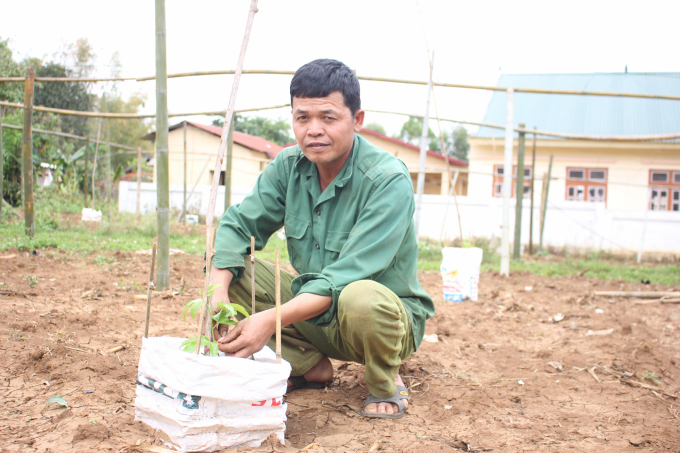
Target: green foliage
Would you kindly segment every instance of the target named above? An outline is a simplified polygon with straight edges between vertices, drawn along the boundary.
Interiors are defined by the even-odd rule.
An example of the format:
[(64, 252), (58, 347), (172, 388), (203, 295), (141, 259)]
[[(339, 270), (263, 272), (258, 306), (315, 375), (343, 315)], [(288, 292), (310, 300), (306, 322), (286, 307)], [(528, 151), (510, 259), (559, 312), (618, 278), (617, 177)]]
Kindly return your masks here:
[[(25, 77), (25, 70), (20, 63), (14, 60), (13, 54), (8, 44), (8, 39), (4, 40), (0, 39), (0, 77)], [(0, 83), (0, 100), (16, 103), (23, 103), (23, 82), (11, 82), (9, 83)]]
[[(423, 132), (423, 119), (421, 118), (410, 116), (408, 120), (403, 124), (400, 133), (394, 137), (416, 146), (420, 146), (421, 136)], [(430, 141), (429, 146), (430, 150), (432, 150), (440, 152), (441, 148), (438, 137), (430, 127), (428, 134), (428, 137)]]
[(55, 395), (57, 396), (50, 397), (47, 402), (48, 404), (51, 403), (55, 403), (59, 405), (64, 407), (68, 407), (68, 404), (62, 396), (63, 395)]
[(468, 142), (468, 134), (467, 129), (459, 125), (451, 134), (453, 141), (452, 147), (453, 149), (448, 152), (450, 156), (464, 161), (468, 161), (468, 154), (470, 146)]
[(39, 280), (37, 276), (24, 276), (23, 279), (28, 281), (29, 282), (29, 286), (30, 288), (34, 288), (38, 286)]
[[(280, 118), (276, 120), (260, 116), (246, 117), (239, 114), (234, 114), (234, 130), (256, 136), (264, 138), (279, 145), (285, 145), (294, 141), (294, 138), (290, 135), (291, 127), (288, 121)], [(220, 127), (224, 127), (224, 114), (218, 118), (213, 120), (212, 124)]]
[(249, 318), (247, 311), (240, 305), (236, 304), (226, 304), (221, 301), (217, 303), (216, 308), (220, 310), (220, 311), (212, 316), (212, 318), (217, 325), (222, 324), (231, 325), (235, 325), (238, 323), (231, 318), (235, 317), (237, 312), (243, 315), (244, 317)]
[(660, 379), (659, 381), (657, 375), (655, 372), (645, 371), (643, 375), (643, 378), (652, 382), (655, 384), (660, 384)]
[[(364, 128), (367, 129), (386, 135), (386, 133), (385, 129), (381, 124), (374, 122), (364, 125)], [(422, 130), (422, 124), (421, 126), (421, 132)]]
[[(210, 339), (205, 336), (201, 336), (200, 348), (207, 348), (211, 355), (212, 356), (218, 356), (219, 350), (217, 341), (210, 341)], [(180, 349), (186, 352), (191, 353), (195, 351), (197, 341), (196, 336), (187, 339), (180, 345)]]

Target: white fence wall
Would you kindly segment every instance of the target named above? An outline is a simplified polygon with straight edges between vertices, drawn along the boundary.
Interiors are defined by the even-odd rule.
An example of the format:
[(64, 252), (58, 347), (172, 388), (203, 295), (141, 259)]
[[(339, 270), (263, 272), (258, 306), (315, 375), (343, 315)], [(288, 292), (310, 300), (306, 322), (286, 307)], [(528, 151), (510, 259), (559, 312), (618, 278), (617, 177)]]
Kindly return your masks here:
[[(601, 203), (590, 203), (564, 201), (557, 203), (549, 203), (546, 221), (544, 244), (561, 247), (566, 246), (595, 249), (638, 251), (643, 239), (643, 230), (646, 221), (643, 250), (658, 252), (680, 252), (680, 212), (638, 211), (619, 211), (609, 210)], [(457, 197), (464, 237), (500, 237), (502, 225), (502, 198), (491, 198)], [(455, 204), (453, 198), (439, 195), (424, 195), (421, 216), (421, 235), (441, 240), (445, 234), (450, 238), (458, 237), (459, 230)], [(121, 181), (119, 188), (119, 211), (136, 212), (136, 182)], [(199, 185), (188, 201), (188, 213), (193, 214), (206, 214), (210, 190), (210, 185)], [(156, 206), (156, 185), (152, 183), (141, 183), (141, 212), (155, 211)], [(181, 210), (183, 199), (183, 185), (170, 185), (170, 209)], [(522, 225), (522, 244), (528, 244), (529, 234), (529, 202), (525, 199), (523, 204)], [(538, 199), (534, 207), (534, 243), (538, 245), (540, 218), (540, 209)], [(232, 189), (232, 203), (240, 203), (252, 188), (238, 187)], [(223, 215), (224, 199), (224, 187), (219, 187), (215, 215)], [(511, 212), (511, 242), (514, 236), (515, 205), (512, 199)]]

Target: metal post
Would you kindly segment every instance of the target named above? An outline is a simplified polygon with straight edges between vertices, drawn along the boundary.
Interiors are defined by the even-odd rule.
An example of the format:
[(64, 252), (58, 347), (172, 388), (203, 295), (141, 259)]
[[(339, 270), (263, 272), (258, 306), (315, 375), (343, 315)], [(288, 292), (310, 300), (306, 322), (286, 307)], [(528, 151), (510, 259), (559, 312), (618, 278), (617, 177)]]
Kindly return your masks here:
[(182, 218), (182, 222), (186, 223), (187, 194), (187, 122), (185, 119), (183, 126), (183, 159), (184, 163), (183, 182), (183, 199)]
[(225, 189), (225, 208), (224, 212), (226, 213), (227, 210), (231, 205), (232, 172), (233, 144), (234, 120), (232, 116), (232, 121), (230, 127), (227, 140), (226, 159), (226, 168), (224, 181)]
[(83, 188), (83, 206), (85, 207), (87, 206), (88, 188), (88, 178), (89, 156), (90, 142), (90, 138), (91, 137), (87, 136), (85, 148), (84, 165)]
[(530, 214), (529, 237), (529, 254), (533, 256), (533, 237), (534, 199), (534, 185), (536, 166), (536, 125), (534, 128), (533, 140), (532, 159), (531, 181), (530, 192)]
[(426, 157), (429, 146), (428, 142), (429, 136), (429, 119), (430, 97), (432, 90), (432, 76), (433, 68), (434, 52), (432, 52), (430, 63), (430, 67), (427, 92), (427, 100), (425, 113), (423, 121), (423, 127), (421, 136), (420, 157), (420, 162), (417, 183), (416, 203), (415, 212), (415, 226), (416, 238), (419, 234), (420, 217), (422, 204), (422, 197), (424, 189)]
[(553, 155), (551, 155), (550, 158), (548, 171), (547, 175), (544, 175), (543, 191), (542, 196), (541, 214), (540, 232), (538, 252), (542, 252), (543, 248), (543, 239), (545, 223), (545, 219), (547, 210), (547, 206), (551, 174), (553, 159)]
[[(514, 235), (514, 240), (513, 259), (519, 260), (521, 255), (521, 238), (522, 216), (524, 185), (524, 166), (525, 144), (525, 132), (519, 132), (518, 145), (516, 194), (515, 224)], [(525, 124), (518, 124), (519, 128), (525, 129)]]
[(169, 286), (169, 192), (168, 131), (167, 86), (166, 40), (165, 0), (155, 0), (156, 54), (156, 166), (157, 192), (157, 222), (158, 242), (157, 275), (156, 284), (157, 290), (166, 290)]
[(500, 274), (504, 276), (509, 276), (510, 264), (510, 245), (509, 236), (511, 188), (512, 180), (512, 168), (513, 152), (514, 132), (513, 128), (514, 122), (514, 92), (512, 88), (507, 88), (505, 144), (504, 155), (503, 184), (503, 206), (501, 248), (501, 257)]
[(2, 207), (4, 196), (4, 162), (3, 152), (2, 131), (2, 124), (3, 108), (4, 107), (0, 106), (0, 223), (2, 223)]
[(138, 147), (137, 158), (137, 177), (136, 210), (136, 215), (139, 216), (141, 215), (141, 186), (142, 166), (141, 147)]
[(26, 234), (32, 237), (34, 236), (34, 210), (33, 187), (34, 181), (32, 155), (32, 124), (33, 102), (35, 69), (27, 69), (27, 73), (24, 88), (23, 138), (22, 155), (22, 175), (23, 197), (23, 203), (25, 219), (25, 228)]

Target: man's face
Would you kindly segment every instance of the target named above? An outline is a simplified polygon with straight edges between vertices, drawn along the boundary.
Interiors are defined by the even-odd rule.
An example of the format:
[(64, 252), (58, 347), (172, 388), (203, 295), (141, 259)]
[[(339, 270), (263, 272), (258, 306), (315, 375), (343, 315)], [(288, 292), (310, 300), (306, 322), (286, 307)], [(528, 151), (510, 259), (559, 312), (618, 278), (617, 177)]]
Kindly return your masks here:
[(319, 164), (329, 164), (345, 157), (352, 149), (354, 138), (354, 133), (360, 131), (363, 125), (364, 117), (364, 110), (358, 110), (353, 116), (350, 110), (344, 103), (342, 92), (334, 92), (325, 97), (317, 98), (302, 98), (294, 97), (292, 102), (293, 128), (296, 139), (304, 155), (312, 162)]

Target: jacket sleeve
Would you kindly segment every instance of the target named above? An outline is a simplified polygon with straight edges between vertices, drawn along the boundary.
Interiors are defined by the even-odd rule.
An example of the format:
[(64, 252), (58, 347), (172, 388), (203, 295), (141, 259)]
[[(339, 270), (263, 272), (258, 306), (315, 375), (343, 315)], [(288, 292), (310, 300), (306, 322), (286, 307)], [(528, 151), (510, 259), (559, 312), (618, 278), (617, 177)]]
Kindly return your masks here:
[(292, 282), (292, 294), (309, 293), (332, 297), (332, 304), (328, 311), (307, 321), (315, 325), (324, 326), (331, 322), (337, 311), (337, 305), (340, 292), (350, 283), (361, 280), (375, 280), (393, 264), (399, 249), (413, 220), (414, 209), (413, 188), (411, 181), (403, 174), (399, 173), (389, 177), (375, 189), (360, 212), (358, 218), (341, 250), (337, 261), (323, 269), (321, 273), (302, 274)]
[(285, 207), (285, 197), (287, 183), (285, 153), (281, 151), (274, 161), (267, 165), (258, 178), (255, 186), (240, 204), (232, 205), (222, 217), (216, 236), (215, 253), (213, 263), (217, 268), (230, 270), (234, 275), (234, 282), (242, 277), (244, 270), (244, 256), (250, 252), (250, 237), (255, 236), (255, 250), (262, 250), (272, 234), (283, 226)]

